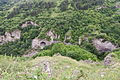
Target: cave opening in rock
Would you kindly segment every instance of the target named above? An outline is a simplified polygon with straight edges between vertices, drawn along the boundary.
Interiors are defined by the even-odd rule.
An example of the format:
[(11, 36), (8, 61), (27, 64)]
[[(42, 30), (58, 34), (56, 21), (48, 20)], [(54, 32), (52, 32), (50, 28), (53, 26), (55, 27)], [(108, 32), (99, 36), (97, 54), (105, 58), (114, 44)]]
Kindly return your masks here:
[(29, 25), (33, 24), (29, 21), (26, 23)]
[(41, 42), (40, 45), (42, 46), (46, 46), (46, 43), (45, 42)]

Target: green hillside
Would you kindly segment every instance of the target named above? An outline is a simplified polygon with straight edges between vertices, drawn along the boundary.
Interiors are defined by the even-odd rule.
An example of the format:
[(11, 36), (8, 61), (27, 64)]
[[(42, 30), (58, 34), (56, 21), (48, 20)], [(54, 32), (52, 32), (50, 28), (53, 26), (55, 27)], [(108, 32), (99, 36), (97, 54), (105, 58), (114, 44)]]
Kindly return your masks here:
[(0, 80), (120, 80), (119, 72), (120, 73), (120, 16), (120, 0), (0, 0)]
[[(46, 32), (50, 31), (50, 30), (54, 31), (54, 35), (55, 34), (61, 36), (55, 40), (59, 41), (69, 43), (80, 46), (82, 48), (96, 55), (98, 55), (99, 51), (96, 50), (92, 43), (92, 40), (96, 38), (101, 38), (107, 40), (111, 42), (119, 47), (120, 43), (120, 30), (119, 32), (120, 27), (119, 18), (120, 18), (119, 11), (119, 0), (88, 0), (60, 0), (45, 0), (47, 1), (39, 0), (33, 0), (35, 1), (29, 0), (1, 0), (0, 3), (3, 6), (0, 6), (0, 34), (3, 35), (7, 32), (11, 32), (17, 29), (21, 30), (21, 38), (13, 42), (8, 42), (3, 45), (0, 45), (0, 54), (15, 55), (23, 55), (29, 49), (31, 49), (31, 44), (33, 39), (37, 37), (41, 39), (45, 39), (50, 40), (50, 37), (46, 36)], [(22, 28), (21, 29), (22, 24), (26, 22), (27, 21), (31, 21), (37, 24), (37, 26), (33, 25), (29, 25), (28, 27)], [(65, 40), (65, 36), (72, 37), (69, 39)], [(78, 41), (78, 39), (82, 40), (80, 45)], [(67, 33), (71, 32), (70, 33), (70, 34)], [(87, 39), (87, 40), (84, 39), (88, 38)]]

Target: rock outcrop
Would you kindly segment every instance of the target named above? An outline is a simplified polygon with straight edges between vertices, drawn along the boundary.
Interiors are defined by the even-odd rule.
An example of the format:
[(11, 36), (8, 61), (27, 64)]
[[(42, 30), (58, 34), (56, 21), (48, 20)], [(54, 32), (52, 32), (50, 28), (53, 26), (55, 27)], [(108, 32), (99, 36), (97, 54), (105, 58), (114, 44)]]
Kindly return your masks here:
[(32, 44), (32, 48), (36, 49), (39, 48), (43, 49), (44, 47), (52, 44), (52, 42), (50, 41), (45, 40), (47, 39), (41, 39), (35, 38), (34, 40), (33, 38)]
[(21, 31), (20, 30), (16, 30), (12, 32), (5, 32), (5, 34), (0, 36), (0, 45), (1, 45), (8, 42), (14, 41), (18, 39), (20, 39), (21, 35)]
[(92, 42), (94, 46), (95, 46), (98, 51), (103, 52), (108, 52), (112, 51), (117, 48), (115, 45), (108, 41), (104, 41), (104, 39), (94, 39)]
[(31, 21), (28, 21), (24, 23), (20, 26), (23, 28), (27, 27), (31, 25), (36, 26), (37, 26), (39, 25)]
[(51, 30), (47, 32), (46, 35), (50, 37), (50, 41), (49, 41), (45, 39), (40, 39), (36, 38), (32, 40), (32, 48), (34, 49), (41, 48), (42, 49), (46, 46), (50, 45), (54, 43), (59, 43), (61, 41), (56, 41), (53, 39), (59, 39), (61, 37), (59, 36), (58, 35), (54, 33), (55, 32)]
[(49, 30), (51, 31), (47, 32), (47, 36), (49, 36), (50, 37), (52, 42), (55, 41), (53, 40), (59, 38), (60, 37), (56, 34), (54, 34), (54, 31)]

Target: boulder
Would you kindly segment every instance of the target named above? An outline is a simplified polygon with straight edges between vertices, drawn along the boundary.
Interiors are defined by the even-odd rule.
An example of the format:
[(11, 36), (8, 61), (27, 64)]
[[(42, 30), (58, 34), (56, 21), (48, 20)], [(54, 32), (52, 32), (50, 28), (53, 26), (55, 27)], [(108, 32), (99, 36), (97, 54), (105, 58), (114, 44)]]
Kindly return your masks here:
[(115, 45), (108, 41), (106, 41), (103, 39), (95, 39), (93, 40), (92, 41), (93, 45), (95, 46), (98, 51), (103, 52), (108, 52), (112, 51), (117, 48)]

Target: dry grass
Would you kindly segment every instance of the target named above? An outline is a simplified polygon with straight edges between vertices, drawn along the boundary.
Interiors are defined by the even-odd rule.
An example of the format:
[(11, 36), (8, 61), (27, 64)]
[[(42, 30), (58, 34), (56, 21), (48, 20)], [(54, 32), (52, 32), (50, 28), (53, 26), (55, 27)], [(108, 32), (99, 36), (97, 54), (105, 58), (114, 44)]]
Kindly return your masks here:
[[(48, 56), (43, 57), (39, 57), (35, 59), (29, 59), (10, 57), (4, 56), (0, 56), (0, 80), (119, 80), (120, 78), (119, 73), (120, 75), (120, 63), (118, 62), (112, 66), (106, 67), (101, 64), (88, 64), (84, 62), (81, 61), (79, 62), (70, 58), (61, 56), (48, 57)], [(45, 67), (44, 62), (49, 62), (48, 67), (50, 70), (50, 72), (44, 71), (43, 70)], [(50, 75), (52, 76), (49, 76)]]

